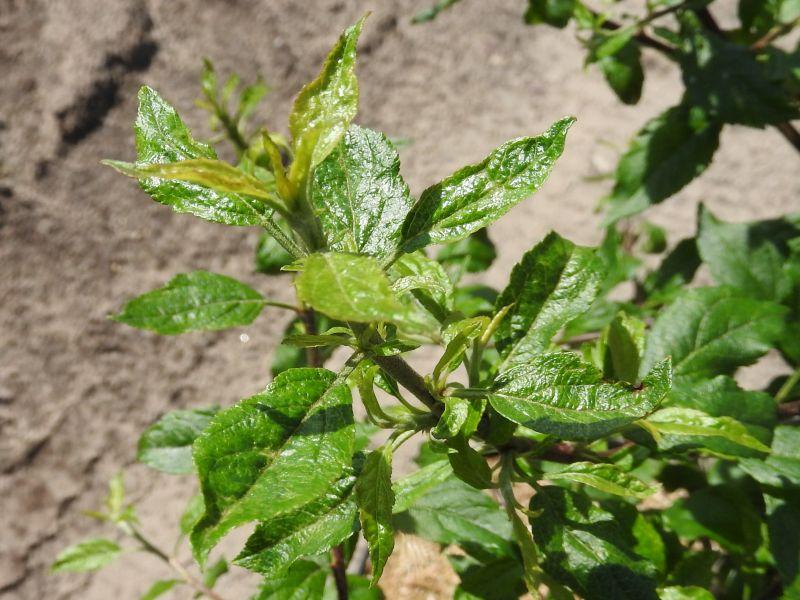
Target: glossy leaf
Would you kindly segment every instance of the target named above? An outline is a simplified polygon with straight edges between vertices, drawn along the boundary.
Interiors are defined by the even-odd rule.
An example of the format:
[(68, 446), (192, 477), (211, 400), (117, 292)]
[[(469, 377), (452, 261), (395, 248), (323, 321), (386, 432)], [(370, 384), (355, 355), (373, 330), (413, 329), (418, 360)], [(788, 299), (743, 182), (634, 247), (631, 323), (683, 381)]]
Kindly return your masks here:
[(393, 513), (400, 513), (409, 509), (418, 499), (422, 497), (432, 488), (437, 486), (453, 476), (453, 472), (448, 461), (442, 458), (426, 465), (393, 483), (393, 491), (395, 498)]
[(643, 519), (632, 507), (612, 513), (591, 501), (588, 497), (557, 487), (543, 487), (532, 497), (530, 509), (538, 514), (532, 521), (533, 538), (543, 555), (542, 568), (558, 581), (569, 586), (587, 600), (612, 598), (636, 600), (657, 599), (654, 577), (655, 569), (651, 562), (635, 551), (636, 539), (629, 528), (638, 519)]
[(710, 121), (682, 104), (668, 110), (650, 121), (639, 131), (628, 149), (618, 163), (614, 188), (608, 200), (607, 222), (612, 223), (622, 218), (636, 214), (676, 193), (702, 172), (710, 163), (719, 143), (720, 125)]
[(448, 459), (455, 475), (464, 482), (479, 490), (495, 487), (492, 481), (492, 472), (483, 455), (470, 445), (464, 435), (457, 435), (448, 441), (448, 445), (451, 450), (448, 454)]
[(489, 324), (489, 319), (485, 317), (475, 317), (459, 321), (449, 326), (444, 333), (450, 338), (441, 357), (435, 366), (433, 372), (434, 381), (441, 381), (457, 368), (463, 360), (466, 352), (475, 339), (481, 337)]
[(296, 98), (289, 120), (289, 128), (292, 138), (293, 159), (288, 178), (302, 191), (313, 169), (323, 161), (336, 147), (356, 114), (358, 106), (358, 84), (355, 74), (356, 46), (364, 22), (364, 17), (354, 25), (345, 30), (329, 54), (318, 77), (304, 87)]
[(350, 464), (354, 443), (354, 428), (349, 389), (328, 370), (303, 368), (282, 372), (264, 391), (217, 414), (210, 425), (195, 442), (194, 455), (205, 503), (205, 514), (195, 527), (191, 539), (196, 558), (202, 563), (210, 550), (229, 530), (251, 521), (265, 521), (294, 511), (326, 494)]
[(90, 539), (71, 546), (59, 553), (51, 568), (51, 572), (80, 572), (93, 571), (103, 567), (117, 559), (123, 550), (114, 541), (99, 539)]
[(314, 170), (310, 194), (312, 206), (320, 219), (329, 248), (334, 251), (367, 254), (379, 257), (393, 256), (400, 237), (400, 228), (413, 202), (407, 186), (399, 174), (400, 164), (396, 150), (384, 135), (352, 124), (339, 143), (326, 159)]
[(295, 281), (299, 299), (327, 316), (341, 321), (370, 322), (376, 321), (395, 322), (403, 320), (407, 309), (400, 303), (380, 265), (375, 259), (369, 257), (349, 254), (326, 253), (310, 255), (305, 262), (304, 270)]
[(203, 271), (197, 271), (176, 276), (163, 287), (140, 296), (128, 302), (120, 313), (112, 317), (115, 320), (140, 329), (148, 329), (164, 335), (171, 335), (200, 330), (216, 330), (246, 325), (250, 323), (260, 314), (265, 302), (260, 294), (248, 286), (232, 278)]
[(294, 511), (280, 515), (260, 523), (236, 559), (236, 564), (270, 578), (280, 576), (299, 559), (324, 553), (345, 540), (358, 529), (358, 509), (354, 497), (355, 473), (349, 471), (322, 495)]
[(386, 562), (394, 549), (394, 531), (392, 525), (392, 515), (395, 498), (391, 483), (392, 465), (392, 445), (387, 443), (382, 448), (372, 451), (367, 457), (355, 488), (363, 534), (369, 546), (370, 561), (372, 566), (372, 585), (379, 580)]
[[(152, 165), (199, 159), (216, 159), (216, 154), (210, 146), (192, 139), (190, 132), (173, 108), (151, 88), (144, 86), (139, 90), (139, 110), (135, 124), (137, 155), (136, 168), (143, 168)], [(237, 194), (219, 192), (199, 184), (185, 181), (165, 180), (155, 177), (140, 181), (141, 188), (158, 202), (172, 207), (178, 213), (188, 213), (212, 221), (230, 225), (260, 225), (273, 209), (262, 203)]]
[(192, 445), (194, 441), (208, 425), (218, 409), (194, 409), (174, 411), (166, 414), (157, 422), (144, 431), (139, 440), (138, 446), (137, 459), (148, 466), (157, 470), (172, 474), (187, 474), (193, 472), (192, 451)]
[(557, 471), (547, 473), (546, 478), (552, 481), (569, 483), (576, 482), (592, 487), (606, 493), (620, 496), (641, 499), (653, 494), (657, 489), (645, 483), (636, 477), (611, 464), (584, 462), (575, 462)]
[(322, 567), (318, 563), (308, 560), (296, 562), (285, 574), (265, 579), (258, 593), (252, 600), (318, 600), (323, 598), (326, 580), (330, 570)]
[(399, 295), (410, 291), (418, 302), (439, 321), (445, 321), (453, 307), (453, 286), (446, 272), (438, 262), (430, 259), (422, 251), (403, 255), (390, 267), (389, 274), (394, 291)]
[(483, 228), (461, 240), (444, 245), (437, 253), (436, 260), (444, 266), (453, 281), (458, 282), (465, 273), (478, 273), (487, 270), (496, 258), (496, 249), (488, 234), (487, 229)]
[(515, 365), (522, 364), (548, 349), (552, 338), (559, 329), (588, 309), (595, 297), (603, 276), (599, 260), (592, 249), (574, 245), (552, 231), (544, 240), (524, 255), (521, 261), (513, 268), (508, 286), (498, 297), (495, 303), (496, 310), (509, 305), (513, 305), (497, 329), (495, 336), (497, 347), (503, 359), (498, 370), (507, 370)]
[(767, 352), (781, 335), (785, 310), (778, 305), (744, 297), (730, 287), (688, 289), (676, 299), (674, 303), (659, 314), (648, 335), (640, 375), (668, 356), (672, 358), (675, 375), (694, 378), (711, 377), (721, 374), (733, 374), (738, 367), (750, 364)]
[(602, 371), (583, 361), (575, 354), (563, 352), (541, 355), (527, 364), (515, 367), (504, 373), (489, 394), (489, 402), (501, 415), (532, 430), (567, 439), (593, 439), (605, 436), (642, 418), (656, 409), (671, 388), (671, 373), (669, 360), (655, 366), (638, 387), (604, 381)]
[(499, 147), (480, 163), (463, 168), (441, 182), (425, 190), (409, 214), (402, 228), (404, 251), (409, 252), (429, 245), (459, 240), (498, 219), (514, 205), (531, 195), (544, 183), (554, 163), (563, 151), (566, 134), (575, 119), (566, 118), (557, 122), (546, 132), (539, 137), (515, 139)]

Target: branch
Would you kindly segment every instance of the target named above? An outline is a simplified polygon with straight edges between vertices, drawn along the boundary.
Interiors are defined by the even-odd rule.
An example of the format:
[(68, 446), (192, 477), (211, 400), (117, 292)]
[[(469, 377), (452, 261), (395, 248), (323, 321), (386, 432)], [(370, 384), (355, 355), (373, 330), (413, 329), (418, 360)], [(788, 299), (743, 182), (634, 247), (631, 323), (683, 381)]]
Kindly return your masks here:
[(438, 401), (428, 389), (423, 378), (409, 365), (399, 356), (373, 356), (372, 360), (397, 381), (401, 385), (430, 409), (437, 405)]
[(348, 600), (349, 594), (347, 581), (343, 547), (342, 545), (337, 545), (332, 549), (331, 554), (332, 559), (330, 565), (332, 570), (337, 591), (338, 600)]

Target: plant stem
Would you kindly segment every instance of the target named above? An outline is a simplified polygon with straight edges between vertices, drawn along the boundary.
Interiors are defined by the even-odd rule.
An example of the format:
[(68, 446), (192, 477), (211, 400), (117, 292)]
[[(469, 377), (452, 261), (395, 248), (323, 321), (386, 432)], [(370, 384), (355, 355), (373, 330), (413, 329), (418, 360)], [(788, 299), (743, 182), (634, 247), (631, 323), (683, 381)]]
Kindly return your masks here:
[(338, 545), (333, 548), (331, 552), (331, 567), (337, 591), (337, 596), (339, 600), (348, 600), (349, 595), (346, 574), (346, 566), (344, 556), (343, 545)]
[[(300, 317), (304, 324), (306, 330), (306, 334), (311, 335), (315, 335), (318, 333), (316, 325), (316, 319), (314, 310), (310, 308), (305, 309), (300, 311)], [(322, 366), (322, 361), (317, 347), (306, 347), (305, 351), (306, 355), (306, 361), (310, 367), (318, 368)]]
[(372, 359), (377, 364), (407, 390), (430, 409), (437, 405), (438, 401), (428, 389), (423, 378), (409, 365), (400, 356), (373, 356)]
[(779, 404), (787, 400), (794, 387), (800, 382), (800, 368), (798, 368), (782, 385), (775, 396), (775, 401)]
[(309, 254), (302, 250), (290, 237), (286, 235), (270, 216), (265, 219), (262, 223), (263, 227), (269, 234), (273, 236), (280, 246), (284, 248), (294, 259)]

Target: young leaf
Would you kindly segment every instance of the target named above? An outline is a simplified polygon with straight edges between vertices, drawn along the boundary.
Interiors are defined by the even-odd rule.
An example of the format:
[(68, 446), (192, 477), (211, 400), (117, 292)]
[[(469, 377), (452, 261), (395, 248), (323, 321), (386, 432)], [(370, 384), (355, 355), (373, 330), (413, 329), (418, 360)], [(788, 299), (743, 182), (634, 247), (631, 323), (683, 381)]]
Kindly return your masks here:
[(457, 435), (448, 441), (448, 446), (452, 449), (448, 454), (448, 459), (455, 475), (460, 479), (475, 488), (480, 490), (494, 487), (492, 480), (492, 472), (483, 455), (472, 447), (464, 435)]
[(687, 290), (670, 306), (661, 312), (653, 325), (647, 340), (640, 375), (668, 356), (672, 358), (675, 375), (694, 378), (711, 377), (721, 374), (733, 374), (738, 367), (750, 364), (767, 352), (781, 335), (785, 309), (775, 304), (743, 297), (730, 288), (716, 287)]
[[(753, 436), (743, 424), (729, 417), (713, 417), (697, 410), (677, 407), (670, 407), (659, 410), (647, 418), (647, 423), (661, 434), (657, 444), (661, 450), (680, 450), (701, 447), (726, 455), (753, 455), (752, 451), (761, 452), (770, 452), (769, 448)], [(724, 444), (713, 445), (718, 437)]]
[(714, 596), (709, 591), (697, 586), (668, 586), (658, 590), (659, 600), (714, 600)]
[(668, 110), (646, 124), (633, 140), (630, 147), (621, 158), (617, 167), (615, 185), (609, 200), (606, 222), (612, 223), (645, 210), (648, 206), (659, 203), (678, 191), (705, 170), (718, 146), (721, 125), (707, 120), (696, 114), (688, 106), (680, 105)]
[(548, 349), (552, 338), (559, 329), (588, 309), (595, 297), (603, 275), (600, 261), (592, 249), (576, 246), (552, 231), (543, 241), (526, 253), (512, 271), (509, 284), (496, 300), (495, 305), (497, 310), (505, 306), (513, 305), (509, 312), (500, 324), (495, 335), (497, 347), (503, 359), (498, 368), (501, 372), (529, 360)]
[(335, 149), (314, 171), (311, 183), (310, 197), (312, 206), (320, 219), (329, 248), (334, 251), (367, 254), (381, 258), (393, 256), (399, 242), (401, 225), (413, 202), (406, 184), (399, 173), (400, 165), (396, 150), (383, 134), (352, 124)]
[(531, 24), (537, 24), (544, 23), (559, 28), (564, 28), (569, 22), (572, 16), (576, 6), (576, 0), (528, 0), (528, 5), (524, 17), (526, 23)]
[(646, 323), (635, 317), (620, 312), (611, 323), (606, 336), (608, 371), (615, 379), (631, 383), (637, 383), (641, 357), (644, 351)]
[(779, 250), (778, 244), (785, 245), (786, 238), (800, 235), (800, 231), (785, 220), (764, 221), (753, 223), (726, 223), (718, 219), (701, 204), (699, 210), (697, 243), (700, 255), (717, 283), (738, 288), (742, 293), (756, 298), (780, 302), (788, 296), (793, 286), (784, 257)]
[(303, 272), (295, 280), (298, 298), (320, 312), (334, 319), (343, 321), (364, 322), (384, 321), (393, 323), (403, 320), (406, 310), (393, 291), (387, 278), (377, 261), (371, 257), (348, 254), (327, 253), (311, 255), (307, 258)]
[(403, 224), (403, 251), (410, 252), (428, 245), (459, 240), (498, 219), (513, 206), (538, 190), (546, 179), (554, 163), (563, 151), (566, 134), (575, 119), (567, 117), (557, 122), (540, 137), (515, 139), (499, 147), (480, 163), (463, 168), (441, 182), (424, 191)]
[[(156, 164), (172, 163), (195, 159), (216, 159), (216, 154), (210, 146), (194, 140), (174, 108), (149, 87), (143, 86), (139, 93), (139, 110), (135, 124), (137, 155), (136, 168), (142, 168)], [(172, 207), (178, 213), (189, 213), (211, 221), (232, 225), (260, 225), (272, 211), (267, 205), (237, 194), (219, 192), (204, 186), (184, 181), (164, 180), (155, 177), (140, 181), (141, 188), (158, 202)]]
[(334, 150), (358, 111), (358, 85), (355, 73), (356, 47), (365, 17), (361, 18), (357, 23), (344, 31), (329, 54), (318, 77), (303, 88), (296, 99), (289, 120), (289, 127), (292, 138), (293, 160), (289, 173), (289, 179), (298, 189), (303, 190), (312, 170), (318, 165)]
[(78, 572), (93, 571), (103, 567), (112, 562), (121, 554), (122, 550), (119, 545), (112, 541), (100, 538), (83, 541), (62, 551), (51, 566), (51, 572)]
[(139, 439), (137, 457), (139, 461), (154, 469), (172, 474), (187, 474), (193, 472), (192, 453), (192, 445), (194, 441), (210, 423), (218, 409), (205, 409), (177, 410), (166, 414), (157, 422), (145, 430)]
[(442, 265), (426, 256), (422, 250), (408, 254), (404, 254), (392, 264), (389, 273), (394, 291), (399, 295), (410, 291), (423, 307), (440, 321), (444, 321), (453, 309), (453, 285)]
[[(280, 274), (283, 268), (294, 261), (293, 257), (284, 247), (279, 244), (273, 236), (265, 232), (259, 238), (255, 253), (255, 261), (256, 271), (263, 274), (270, 275)], [(277, 225), (286, 232), (284, 227)]]
[(800, 487), (800, 428), (782, 425), (775, 428), (772, 442), (770, 455), (763, 460), (751, 458), (742, 459), (739, 464), (743, 470), (764, 485), (776, 488), (795, 487)]
[(437, 424), (431, 431), (431, 435), (434, 439), (443, 441), (454, 437), (460, 433), (467, 439), (476, 431), (486, 405), (486, 398), (460, 398), (451, 396), (443, 398), (445, 408)]
[(431, 21), (434, 19), (443, 11), (450, 8), (462, 0), (438, 0), (434, 5), (429, 8), (421, 10), (412, 17), (411, 21), (413, 24), (417, 24)]
[(567, 439), (594, 439), (602, 437), (630, 424), (655, 410), (669, 391), (671, 383), (671, 368), (668, 360), (656, 365), (638, 387), (604, 381), (602, 371), (583, 361), (575, 354), (563, 352), (538, 356), (529, 363), (512, 368), (499, 377), (488, 397), (492, 407), (504, 417), (535, 431)]
[(496, 258), (496, 249), (488, 235), (487, 228), (479, 229), (479, 230), (462, 240), (444, 245), (437, 253), (436, 260), (445, 268), (453, 282), (458, 282), (465, 273), (479, 273), (487, 270)]
[(372, 569), (372, 585), (379, 580), (386, 562), (394, 547), (394, 533), (392, 525), (392, 515), (395, 498), (392, 488), (391, 476), (392, 470), (392, 446), (388, 442), (383, 447), (373, 451), (368, 455), (358, 479), (355, 490), (363, 533), (369, 547), (369, 552)]
[(623, 471), (617, 466), (610, 464), (602, 464), (587, 462), (576, 462), (555, 472), (548, 472), (545, 477), (551, 481), (576, 482), (592, 487), (606, 493), (626, 497), (641, 499), (653, 494), (658, 489), (648, 485), (636, 477)]
[(620, 507), (613, 512), (600, 507), (584, 495), (574, 493), (559, 487), (544, 487), (539, 489), (530, 502), (530, 510), (540, 514), (531, 521), (533, 538), (543, 557), (542, 566), (547, 573), (588, 600), (604, 599), (657, 600), (655, 588), (655, 565), (636, 551), (634, 537), (631, 530), (642, 517), (632, 506)]
[(445, 332), (450, 338), (444, 352), (434, 368), (433, 373), (434, 381), (441, 382), (460, 365), (467, 350), (474, 340), (482, 335), (489, 324), (489, 319), (485, 317), (475, 317), (456, 322), (447, 328)]
[(358, 529), (358, 509), (354, 497), (355, 473), (348, 472), (330, 487), (325, 494), (296, 510), (261, 522), (248, 540), (244, 548), (235, 560), (236, 564), (270, 578), (280, 576), (299, 559), (324, 553), (345, 540)]
[[(639, 43), (632, 39), (629, 32), (615, 34), (620, 38), (618, 47), (612, 52), (606, 52), (601, 55), (596, 50), (590, 58), (590, 62), (596, 62), (612, 90), (623, 103), (631, 105), (636, 104), (641, 96), (644, 77), (641, 61), (641, 53)], [(606, 44), (610, 41), (606, 39)]]
[(296, 562), (285, 574), (275, 577), (265, 578), (258, 594), (251, 600), (318, 600), (323, 598), (326, 580), (330, 571), (329, 567), (325, 568), (316, 562), (305, 560)]
[(260, 313), (265, 302), (260, 294), (248, 286), (232, 278), (204, 271), (197, 271), (176, 276), (163, 287), (140, 296), (128, 302), (120, 313), (112, 317), (116, 321), (138, 328), (151, 330), (164, 335), (171, 335), (200, 330), (217, 330), (250, 324)]
[(404, 512), (414, 505), (417, 500), (423, 496), (432, 488), (442, 483), (453, 476), (453, 472), (448, 461), (442, 459), (430, 463), (402, 478), (394, 482), (392, 487), (395, 498), (393, 509), (394, 514)]
[(141, 596), (140, 600), (154, 600), (159, 597), (168, 592), (175, 587), (184, 583), (182, 580), (174, 579), (170, 579), (166, 580), (161, 580), (157, 581)]
[(192, 532), (191, 541), (196, 558), (202, 563), (213, 546), (232, 528), (254, 520), (265, 521), (293, 511), (327, 493), (350, 464), (354, 445), (354, 429), (349, 388), (328, 370), (303, 368), (283, 372), (261, 393), (218, 413), (194, 445), (194, 457), (204, 498), (205, 513)]

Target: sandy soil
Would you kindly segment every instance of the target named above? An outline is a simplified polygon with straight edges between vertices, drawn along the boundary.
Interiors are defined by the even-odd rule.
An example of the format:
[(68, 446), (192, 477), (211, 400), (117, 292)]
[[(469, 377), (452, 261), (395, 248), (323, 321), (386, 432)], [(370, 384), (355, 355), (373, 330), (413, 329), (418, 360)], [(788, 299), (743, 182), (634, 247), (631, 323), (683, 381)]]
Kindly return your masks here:
[[(267, 280), (253, 274), (251, 258), (257, 231), (229, 229), (175, 213), (147, 199), (132, 182), (97, 164), (104, 157), (132, 159), (136, 89), (149, 83), (175, 104), (198, 134), (208, 135), (204, 116), (193, 105), (202, 55), (213, 58), (222, 72), (234, 68), (249, 79), (260, 73), (274, 87), (265, 116), (281, 130), (293, 95), (314, 74), (338, 32), (369, 7), (374, 11), (362, 39), (359, 72), (362, 89), (361, 123), (414, 141), (402, 151), (403, 171), (415, 193), (511, 137), (536, 133), (566, 113), (578, 116), (565, 154), (545, 189), (492, 229), (501, 254), (487, 279), (498, 285), (521, 254), (552, 228), (582, 244), (599, 241), (594, 205), (607, 186), (586, 180), (613, 167), (617, 151), (648, 117), (677, 102), (681, 90), (674, 70), (657, 56), (646, 55), (648, 77), (642, 102), (637, 107), (621, 107), (595, 70), (582, 70), (582, 49), (569, 33), (522, 25), (523, 0), (469, 0), (428, 26), (410, 26), (408, 17), (433, 0), (224, 0), (0, 0), (0, 333), (0, 598), (138, 598), (151, 579), (169, 574), (146, 557), (132, 555), (97, 576), (47, 576), (46, 567), (61, 547), (102, 530), (79, 513), (101, 503), (109, 476), (124, 466), (132, 496), (141, 501), (144, 527), (154, 533), (174, 523), (191, 488), (190, 482), (147, 474), (133, 464), (138, 433), (167, 409), (231, 403), (262, 388), (268, 379), (268, 362), (285, 319), (273, 312), (246, 330), (250, 341), (242, 343), (239, 331), (161, 338), (111, 323), (105, 318), (127, 298), (160, 285), (175, 273), (202, 268), (237, 276), (278, 299), (290, 296), (287, 279)], [(650, 213), (653, 220), (668, 227), (673, 241), (692, 231), (695, 203), (704, 199), (724, 218), (768, 217), (798, 207), (797, 156), (776, 132), (727, 128), (712, 169), (666, 205)], [(170, 544), (171, 533), (154, 536)]]

